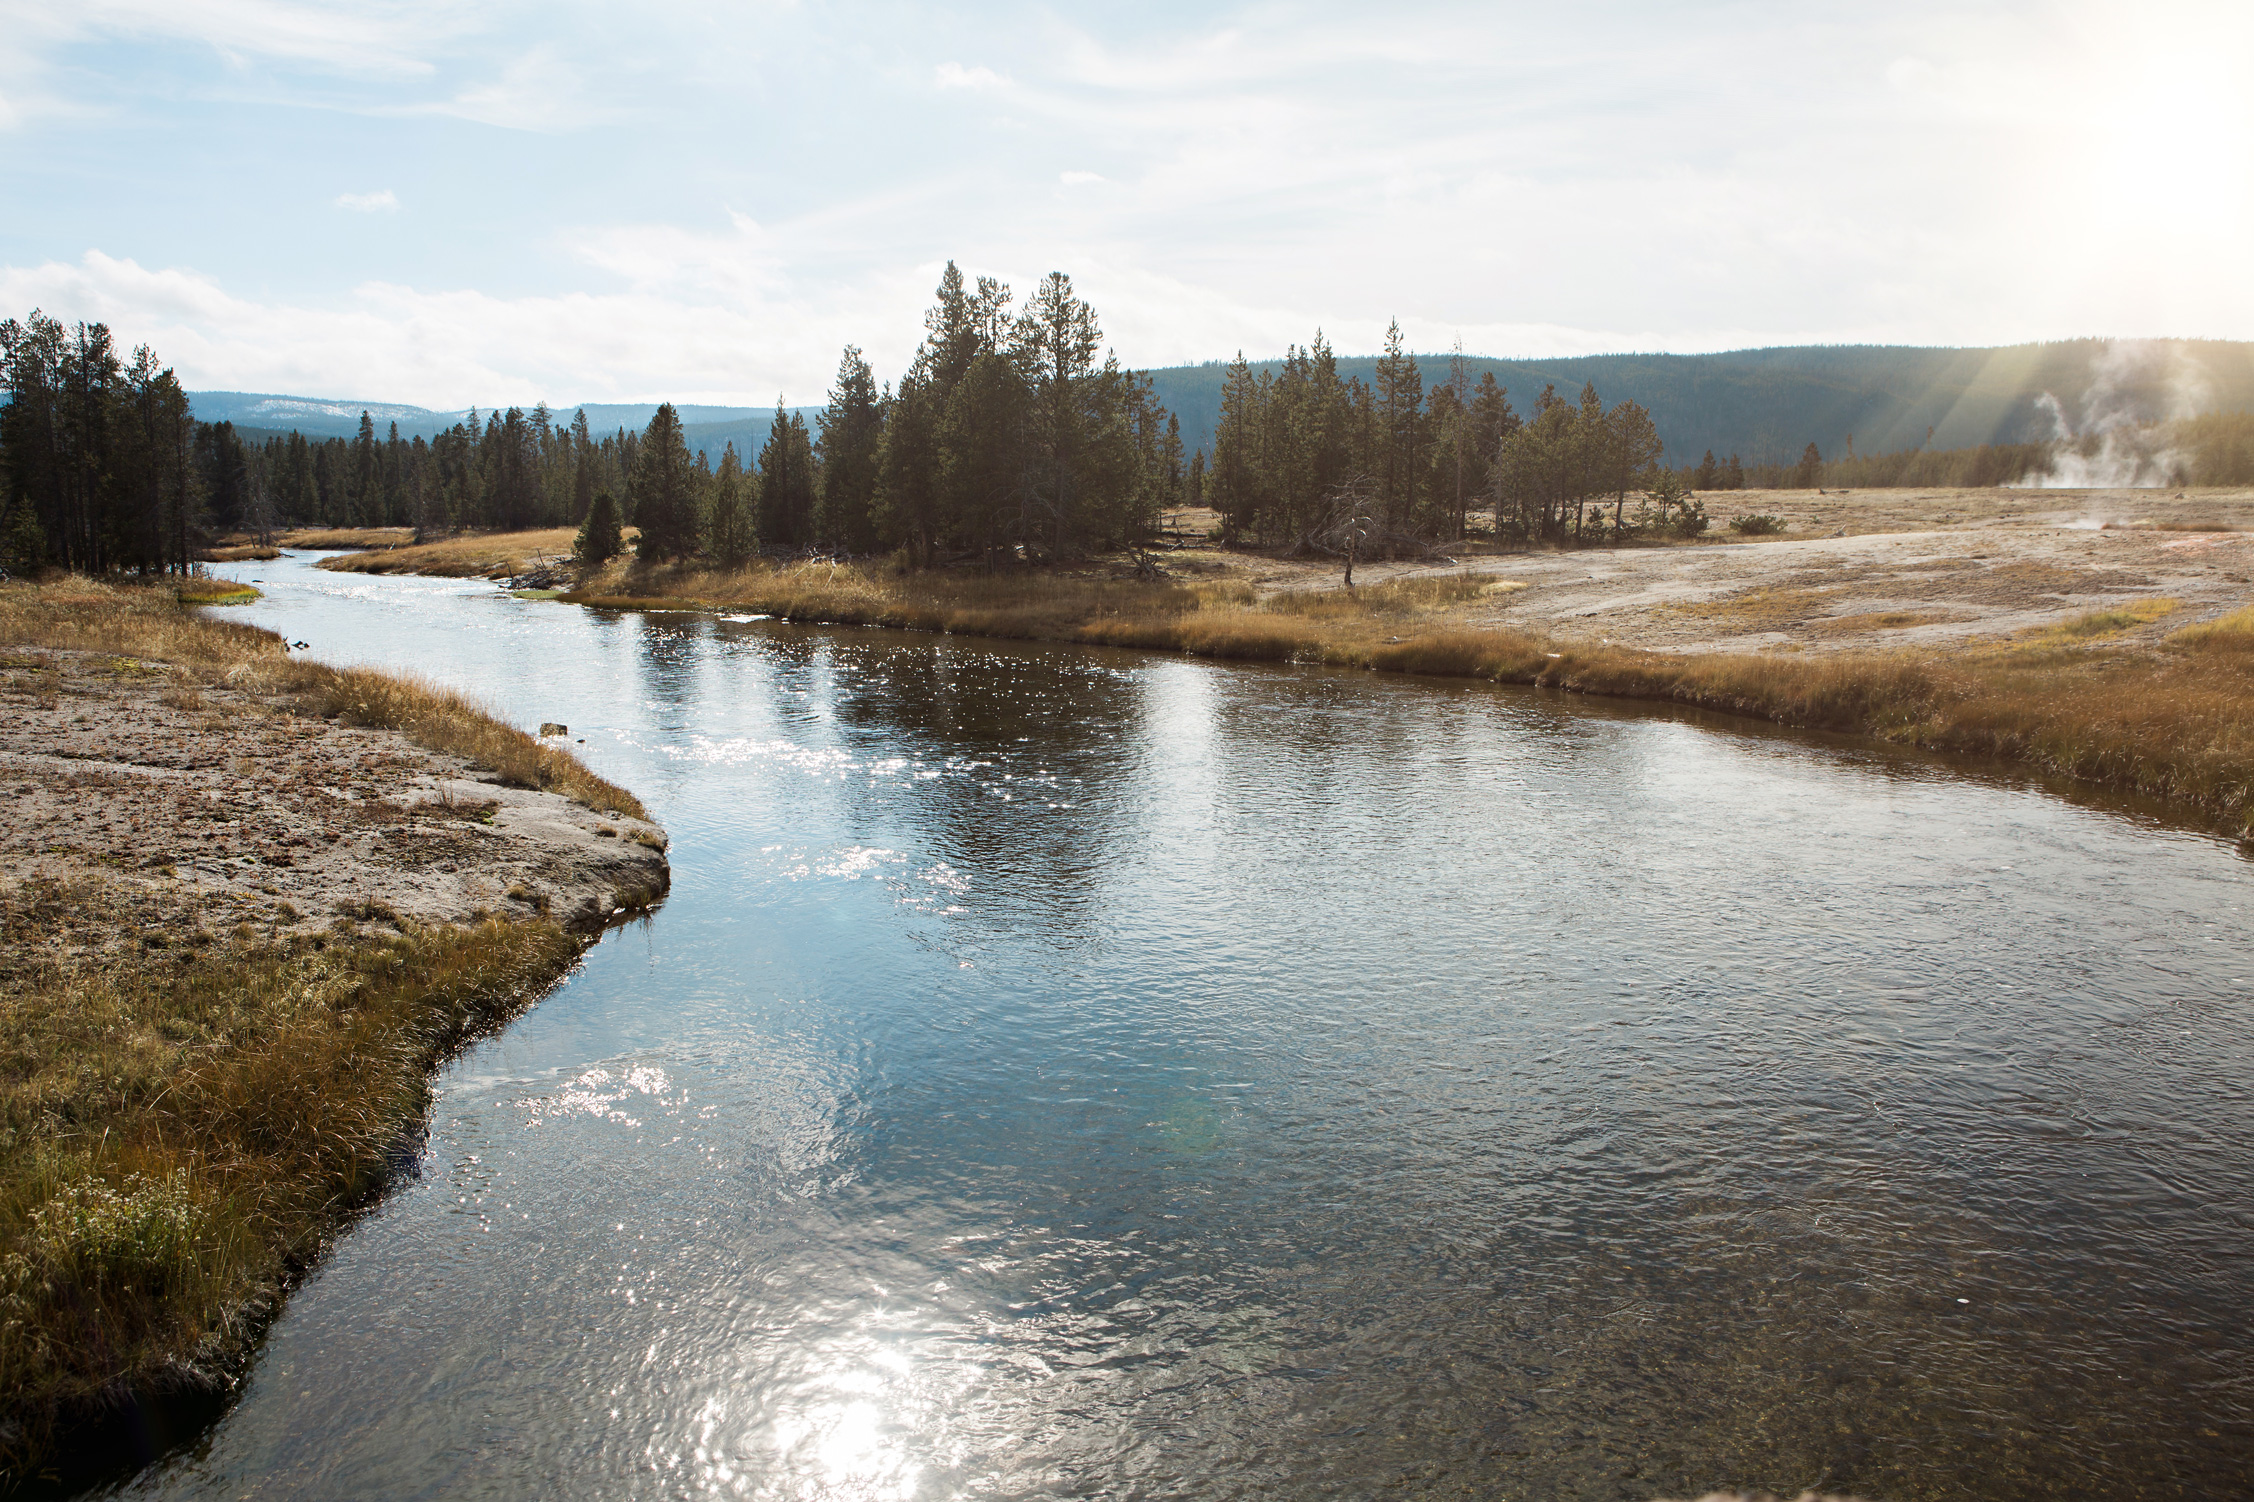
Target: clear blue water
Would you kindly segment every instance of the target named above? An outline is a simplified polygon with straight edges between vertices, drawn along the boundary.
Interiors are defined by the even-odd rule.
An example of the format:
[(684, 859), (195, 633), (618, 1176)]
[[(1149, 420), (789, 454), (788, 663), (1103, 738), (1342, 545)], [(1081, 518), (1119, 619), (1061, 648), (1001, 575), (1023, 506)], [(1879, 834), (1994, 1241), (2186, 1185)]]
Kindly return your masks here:
[(199, 1443), (117, 1490), (132, 1497), (1655, 1497), (1733, 1484), (1896, 1497), (2217, 1496), (2237, 1491), (2253, 1447), (2254, 1143), (2248, 862), (2227, 844), (1996, 776), (1848, 744), (1495, 687), (513, 601), (482, 583), (321, 575), (301, 558), (229, 569), (269, 592), (243, 611), (333, 661), (401, 666), (471, 690), (515, 722), (566, 721), (590, 764), (639, 793), (673, 834), (673, 894), (650, 922), (611, 934), (545, 1002), (442, 1072), (423, 1170), (348, 1233), (275, 1324), (240, 1403)]

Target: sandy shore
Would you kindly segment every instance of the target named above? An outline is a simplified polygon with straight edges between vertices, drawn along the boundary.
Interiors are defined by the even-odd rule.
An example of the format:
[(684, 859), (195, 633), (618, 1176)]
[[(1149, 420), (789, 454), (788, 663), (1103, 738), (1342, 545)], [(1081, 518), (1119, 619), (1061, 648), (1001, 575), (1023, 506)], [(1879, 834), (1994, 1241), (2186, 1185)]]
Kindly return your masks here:
[(668, 886), (663, 833), (644, 820), (601, 815), (557, 793), (506, 786), (457, 757), (427, 750), (395, 730), (360, 728), (294, 713), (286, 698), (199, 682), (165, 665), (93, 653), (11, 648), (0, 681), (0, 880), (128, 883), (155, 907), (192, 907), (191, 926), (247, 924), (276, 937), (346, 922), (459, 922), (480, 916), (547, 913), (580, 930), (598, 928), (617, 910), (644, 907)]

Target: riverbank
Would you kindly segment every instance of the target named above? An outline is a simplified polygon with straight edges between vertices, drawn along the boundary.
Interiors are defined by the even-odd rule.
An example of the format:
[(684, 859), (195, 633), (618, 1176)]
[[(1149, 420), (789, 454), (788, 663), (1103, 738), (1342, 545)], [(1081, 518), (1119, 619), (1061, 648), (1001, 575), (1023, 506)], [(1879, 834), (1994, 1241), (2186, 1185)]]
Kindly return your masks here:
[[(573, 527), (508, 533), (469, 533), (418, 544), (403, 540), (320, 560), (317, 566), (332, 571), (377, 574), (406, 573), (455, 578), (518, 576), (544, 566), (570, 566), (577, 533)], [(310, 542), (299, 545), (312, 548), (350, 544)]]
[(2254, 609), (2241, 608), (2144, 643), (2122, 640), (2154, 619), (2133, 607), (2079, 612), (2022, 637), (1948, 654), (1907, 650), (1853, 653), (1664, 652), (1465, 623), (1468, 608), (1514, 590), (1471, 574), (1395, 580), (1366, 589), (1253, 595), (1239, 587), (981, 576), (886, 578), (826, 566), (717, 576), (653, 571), (594, 583), (561, 599), (607, 608), (689, 608), (756, 613), (799, 622), (862, 625), (1163, 650), (1220, 658), (1302, 662), (1489, 681), (1689, 705), (1801, 727), (1862, 734), (1929, 749), (1987, 757), (2176, 804), (2188, 818), (2236, 838), (2254, 837)]
[(114, 1463), (118, 1446), (163, 1444), (169, 1424), (220, 1402), (286, 1286), (411, 1156), (432, 1065), (467, 1038), (504, 1020), (554, 984), (607, 921), (646, 908), (668, 885), (663, 836), (631, 795), (451, 694), (382, 674), (294, 662), (273, 634), (182, 609), (169, 591), (65, 583), (0, 588), (0, 775), (8, 789), (0, 861), (0, 1479)]
[[(1447, 562), (1365, 564), (1348, 592), (1334, 565), (1192, 547), (1162, 554), (1157, 579), (1114, 559), (1076, 570), (900, 572), (876, 563), (757, 563), (734, 573), (616, 560), (559, 597), (589, 607), (747, 612), (805, 623), (863, 625), (1452, 676), (1668, 702), (2016, 763), (2035, 771), (2172, 802), (2191, 820), (2238, 838), (2254, 835), (2254, 627), (2246, 613), (2253, 557), (2254, 494), (2007, 491), (1763, 493), (1746, 501), (1780, 508), (1789, 529), (1779, 540), (1500, 555), (1469, 550)], [(322, 568), (489, 572), (468, 563), (552, 545), (559, 534), (507, 534), (390, 552), (322, 560)]]

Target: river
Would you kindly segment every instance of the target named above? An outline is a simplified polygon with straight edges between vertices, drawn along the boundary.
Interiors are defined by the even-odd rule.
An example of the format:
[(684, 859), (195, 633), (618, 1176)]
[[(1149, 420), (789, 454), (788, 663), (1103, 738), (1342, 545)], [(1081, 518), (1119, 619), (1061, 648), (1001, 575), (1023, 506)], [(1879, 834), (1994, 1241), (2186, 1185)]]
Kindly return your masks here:
[(2233, 1494), (2254, 1451), (2254, 1055), (2249, 864), (2230, 844), (1989, 771), (1727, 721), (1481, 685), (514, 600), (482, 582), (322, 574), (297, 556), (225, 569), (268, 593), (230, 616), (273, 626), (326, 660), (402, 667), (469, 690), (515, 722), (565, 721), (588, 763), (641, 796), (672, 834), (673, 893), (650, 921), (612, 933), (545, 1002), (441, 1072), (423, 1162), (291, 1297), (232, 1411), (194, 1445), (112, 1491), (127, 1497), (933, 1498), (1377, 1495), (1640, 1499), (1739, 1484), (1885, 1498)]

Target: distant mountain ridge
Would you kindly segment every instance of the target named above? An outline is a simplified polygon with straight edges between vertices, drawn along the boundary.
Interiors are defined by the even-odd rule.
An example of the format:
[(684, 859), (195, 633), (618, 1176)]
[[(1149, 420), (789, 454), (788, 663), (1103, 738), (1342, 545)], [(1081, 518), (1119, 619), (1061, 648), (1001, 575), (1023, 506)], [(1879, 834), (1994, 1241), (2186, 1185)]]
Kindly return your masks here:
[[(1695, 462), (1706, 449), (1754, 462), (1796, 459), (1811, 441), (1829, 458), (1853, 448), (1863, 454), (2034, 441), (2123, 420), (2149, 420), (2204, 411), (2254, 411), (2254, 342), (2085, 339), (1992, 348), (1877, 346), (1794, 346), (1693, 355), (1603, 355), (1537, 360), (1465, 357), (1470, 382), (1491, 371), (1523, 415), (1547, 384), (1571, 400), (1590, 382), (1608, 404), (1633, 399), (1650, 410), (1672, 462)], [(350, 437), (365, 409), (383, 434), (396, 421), (403, 437), (431, 436), (466, 415), (400, 404), (232, 392), (190, 392), (197, 417), (252, 429)], [(1227, 365), (1217, 361), (1149, 371), (1157, 396), (1180, 418), (1186, 450), (1209, 447), (1219, 412)], [(690, 446), (716, 457), (731, 440), (748, 461), (766, 440), (773, 408), (677, 404)], [(585, 405), (596, 433), (647, 425), (656, 403)], [(1449, 378), (1449, 356), (1417, 356), (1427, 389)], [(1341, 374), (1372, 380), (1375, 357), (1340, 357)], [(556, 404), (555, 421), (568, 422), (578, 406)], [(1267, 359), (1253, 368), (1273, 373), (1283, 362)], [(793, 408), (811, 424), (817, 407)]]
[[(1841, 457), (1849, 445), (1866, 456), (1926, 446), (1940, 449), (2049, 440), (2062, 420), (2072, 433), (2121, 420), (2146, 421), (2207, 411), (2254, 411), (2254, 342), (2088, 339), (1992, 348), (1926, 348), (1895, 346), (1796, 346), (1695, 355), (1602, 355), (1543, 360), (1464, 359), (1470, 384), (1490, 371), (1523, 416), (1547, 384), (1570, 401), (1590, 382), (1608, 405), (1632, 398), (1651, 412), (1671, 463), (1696, 462), (1705, 450), (1754, 462), (1793, 460), (1813, 441), (1826, 457)], [(1158, 397), (1181, 419), (1186, 448), (1206, 446), (1218, 416), (1227, 365), (1209, 363), (1150, 371)], [(1426, 390), (1449, 377), (1449, 356), (1419, 355)], [(1340, 374), (1372, 381), (1375, 357), (1340, 357)], [(1274, 372), (1283, 362), (1263, 361), (1253, 368)]]
[[(258, 393), (204, 391), (188, 393), (195, 416), (205, 422), (228, 421), (252, 436), (298, 432), (310, 438), (355, 437), (363, 411), (369, 415), (381, 439), (395, 422), (403, 439), (430, 438), (465, 419), (469, 409), (441, 411), (406, 404)], [(715, 461), (730, 441), (749, 462), (766, 439), (775, 409), (702, 404), (675, 404), (691, 449), (710, 452)], [(550, 406), (552, 420), (560, 425), (569, 423), (577, 411), (585, 410), (592, 431), (599, 437), (623, 428), (644, 428), (658, 410), (655, 402), (639, 404), (596, 403)], [(789, 408), (811, 421), (815, 408)], [(500, 408), (477, 408), (482, 418)]]

